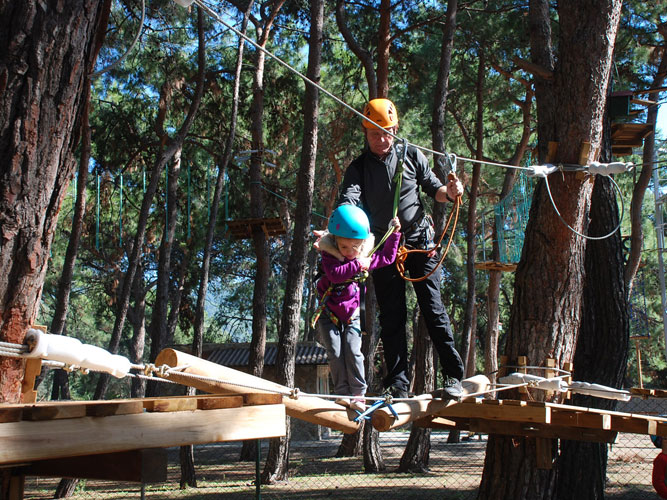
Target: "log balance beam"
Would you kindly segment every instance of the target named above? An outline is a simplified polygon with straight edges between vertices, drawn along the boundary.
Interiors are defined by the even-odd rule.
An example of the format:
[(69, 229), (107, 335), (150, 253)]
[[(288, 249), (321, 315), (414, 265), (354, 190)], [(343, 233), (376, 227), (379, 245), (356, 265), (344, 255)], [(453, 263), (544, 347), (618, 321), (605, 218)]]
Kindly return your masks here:
[[(373, 427), (379, 431), (387, 431), (401, 426), (413, 421), (438, 413), (444, 408), (455, 404), (458, 402), (453, 400), (433, 399), (431, 394), (427, 394), (413, 397), (408, 401), (402, 401), (391, 404), (398, 417), (395, 417), (389, 408), (384, 407), (377, 410), (373, 413), (371, 420)], [(477, 375), (462, 381), (463, 394), (474, 394), (486, 391), (491, 383), (485, 375)]]
[[(217, 394), (241, 394), (262, 392), (281, 393), (290, 392), (289, 388), (267, 380), (172, 349), (163, 349), (156, 358), (155, 365), (159, 367), (165, 365), (172, 367), (184, 367), (179, 371), (171, 371), (166, 378), (179, 383), (192, 386), (205, 392)], [(325, 399), (313, 396), (302, 396), (295, 399), (288, 396), (283, 396), (283, 402), (287, 415), (312, 423), (325, 426), (346, 433), (355, 433), (359, 428), (359, 423), (352, 420), (356, 414), (333, 402)], [(206, 380), (187, 376), (193, 375), (209, 378)]]

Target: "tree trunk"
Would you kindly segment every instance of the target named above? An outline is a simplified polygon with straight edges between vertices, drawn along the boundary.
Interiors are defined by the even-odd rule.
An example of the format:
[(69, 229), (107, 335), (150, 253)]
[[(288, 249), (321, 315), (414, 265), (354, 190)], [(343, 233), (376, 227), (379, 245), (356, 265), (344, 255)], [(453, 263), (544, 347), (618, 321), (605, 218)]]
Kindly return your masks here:
[[(376, 296), (372, 276), (366, 280), (366, 333), (362, 340), (362, 349), (366, 362), (365, 373), (368, 389), (373, 392), (379, 392), (382, 387), (382, 376), (375, 377), (375, 368), (380, 361), (376, 362), (378, 355), (379, 330), (375, 321), (377, 308)], [(364, 472), (369, 473), (381, 472), (386, 469), (379, 441), (379, 432), (371, 425), (363, 425), (363, 450)]]
[[(309, 248), (309, 244), (315, 168), (316, 164), (319, 108), (319, 90), (311, 85), (306, 85), (303, 108), (304, 126), (300, 163), (297, 179), (297, 198), (294, 228), (288, 265), (276, 363), (276, 374), (278, 382), (287, 387), (294, 387), (295, 356), (300, 324), (306, 258)], [(310, 25), (307, 76), (311, 81), (319, 82), (323, 39), (324, 11), (324, 0), (310, 0)], [(290, 435), (288, 422), (288, 435), (284, 438), (271, 440), (267, 459), (262, 476), (262, 483), (271, 483), (288, 480), (289, 435)]]
[[(585, 264), (586, 274), (583, 299), (582, 320), (574, 360), (574, 371), (577, 380), (618, 388), (622, 387), (627, 364), (630, 321), (627, 292), (624, 280), (623, 248), (620, 231), (605, 239), (589, 241), (586, 248)], [(562, 440), (558, 469), (559, 473), (558, 498), (562, 500), (589, 500), (603, 499), (606, 478), (607, 448), (606, 443), (591, 443)], [(611, 233), (619, 224), (619, 213), (615, 190), (610, 179), (599, 174), (595, 179), (591, 205), (591, 221), (589, 229), (592, 235), (603, 235)], [(572, 405), (613, 410), (617, 401), (578, 395), (572, 397)], [(605, 154), (602, 161), (609, 161), (611, 157), (610, 122), (605, 127)]]
[[(462, 347), (461, 351), (465, 364), (465, 376), (472, 376), (475, 370), (474, 361), (475, 357), (476, 321), (476, 277), (475, 262), (477, 230), (476, 226), (477, 218), (477, 203), (481, 171), (480, 163), (475, 163), (472, 170), (472, 180), (469, 188), (468, 209), (466, 229), (466, 246), (467, 250), (466, 267), (467, 282), (466, 287), (466, 301), (462, 339)], [(475, 157), (479, 160), (483, 159), (484, 137), (484, 89), (486, 61), (484, 52), (480, 49), (479, 56), (476, 89), (477, 110), (476, 115), (476, 148)]]
[[(171, 261), (178, 214), (178, 180), (181, 170), (181, 160), (182, 148), (175, 152), (172, 162), (167, 170), (167, 176), (165, 217), (166, 221), (162, 239), (159, 250), (157, 274), (157, 281), (150, 328), (151, 334), (151, 342), (150, 359), (155, 360), (160, 351), (166, 346), (167, 336), (167, 321), (169, 314), (169, 308), (170, 288), (172, 269)], [(147, 397), (159, 396), (159, 384), (153, 382), (147, 385)]]
[[(135, 364), (142, 364), (144, 354), (146, 333), (145, 322), (146, 296), (146, 288), (143, 281), (143, 270), (141, 264), (135, 277), (135, 281), (132, 293), (132, 299), (133, 305), (128, 311), (128, 316), (132, 327), (133, 335), (130, 347), (129, 357), (131, 362)], [(131, 382), (131, 398), (140, 398), (145, 397), (146, 384), (144, 380), (137, 378), (133, 378)]]
[[(161, 174), (165, 166), (182, 147), (199, 108), (204, 90), (205, 70), (205, 38), (203, 24), (203, 14), (198, 7), (198, 71), (196, 77), (196, 88), (186, 116), (180, 128), (173, 139), (167, 139), (164, 134), (167, 145), (158, 155), (153, 165), (153, 170), (143, 198), (134, 239), (130, 256), (128, 260), (128, 267), (123, 278), (122, 290), (119, 298), (114, 327), (108, 347), (109, 352), (116, 353), (118, 349), (128, 311), (133, 281), (140, 261), (142, 248), (154, 196), (156, 192)], [(93, 399), (103, 399), (108, 386), (109, 374), (102, 374), (99, 379)], [(156, 125), (160, 127), (164, 124), (160, 122)]]
[[(91, 147), (91, 136), (89, 122), (90, 96), (90, 81), (87, 77), (85, 88), (86, 88), (85, 103), (82, 112), (81, 143), (81, 153), (77, 178), (76, 198), (72, 226), (56, 296), (56, 303), (49, 333), (60, 335), (64, 334), (71, 290), (72, 279), (83, 225), (83, 218), (85, 211), (88, 173)], [(68, 374), (65, 370), (59, 369), (54, 372), (51, 400), (70, 399)]]
[[(632, 285), (641, 261), (641, 254), (643, 246), (642, 209), (645, 194), (652, 178), (653, 169), (658, 167), (655, 163), (655, 128), (653, 133), (644, 138), (641, 171), (637, 182), (634, 187), (630, 209), (631, 229), (631, 238), (630, 251), (625, 269), (625, 280), (628, 296), (631, 296)], [(663, 47), (659, 64), (651, 86), (653, 88), (660, 88), (667, 77), (667, 49)], [(659, 94), (649, 94), (646, 99), (657, 103), (648, 107), (646, 120), (646, 124), (656, 124), (659, 107), (657, 101)], [(667, 24), (661, 22), (658, 26), (658, 30), (664, 40), (667, 39)]]
[[(514, 297), (505, 353), (512, 364), (521, 355), (527, 356), (531, 365), (544, 365), (546, 358), (555, 358), (558, 367), (572, 360), (581, 318), (585, 239), (574, 233), (588, 233), (587, 224), (592, 182), (581, 176), (566, 172), (548, 177), (550, 196), (545, 181), (540, 181), (536, 187), (521, 260), (516, 271)], [(539, 151), (547, 151), (546, 142), (558, 142), (558, 150), (550, 160), (554, 163), (587, 164), (598, 157), (601, 148), (602, 120), (606, 103), (605, 99), (621, 6), (620, 0), (598, 0), (589, 2), (563, 1), (559, 3), (559, 44), (558, 65), (553, 74), (553, 107), (544, 110), (539, 120), (548, 120), (548, 127), (540, 128)], [(479, 499), (551, 499), (556, 495), (556, 470), (537, 470), (535, 439), (490, 436), (479, 494)], [(562, 221), (551, 204), (551, 196), (562, 215)], [(553, 447), (552, 456), (558, 451)], [(582, 147), (590, 143), (590, 149)]]
[[(427, 328), (420, 313), (418, 324), (414, 338), (414, 344), (413, 349), (416, 354), (415, 372), (423, 375), (415, 377), (414, 394), (424, 394), (435, 390), (435, 369), (433, 344), (429, 337)], [(398, 472), (412, 472), (423, 473), (428, 471), (430, 452), (430, 443), (431, 429), (419, 427), (412, 425), (409, 438), (399, 464)]]
[[(0, 226), (2, 233), (0, 240), (0, 341), (20, 344), (37, 315), (51, 246), (60, 207), (75, 169), (72, 153), (79, 141), (81, 107), (85, 102), (87, 74), (92, 70), (106, 26), (111, 1), (100, 2), (84, 1), (73, 3), (41, 3), (27, 0), (22, 2), (3, 2), (0, 6), (0, 31), (3, 35), (0, 51), (0, 153), (4, 165), (0, 174)], [(19, 402), (23, 373), (22, 359), (3, 357), (0, 361), (0, 402)]]

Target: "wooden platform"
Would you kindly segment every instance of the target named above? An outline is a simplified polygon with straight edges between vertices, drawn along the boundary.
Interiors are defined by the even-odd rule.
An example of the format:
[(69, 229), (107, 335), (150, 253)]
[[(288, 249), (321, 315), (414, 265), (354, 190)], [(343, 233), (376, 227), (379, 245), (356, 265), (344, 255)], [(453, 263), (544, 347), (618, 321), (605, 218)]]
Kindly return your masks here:
[(492, 270), (504, 272), (515, 272), (517, 265), (516, 263), (506, 263), (495, 261), (483, 261), (481, 262), (475, 262), (475, 268), (481, 270)]
[(277, 437), (285, 436), (285, 409), (280, 395), (266, 394), (250, 394), (242, 396), (204, 396), (157, 398), (86, 402), (51, 402), (23, 405), (0, 404), (0, 465), (79, 456), (88, 456), (148, 448), (163, 448), (183, 445)]
[(255, 219), (250, 219), (230, 220), (226, 221), (231, 236), (236, 239), (248, 239), (252, 237), (253, 228), (258, 227), (264, 232), (267, 238), (287, 233), (281, 218), (275, 217), (277, 218)]
[(667, 398), (667, 390), (659, 389), (637, 388), (631, 388), (630, 391), (631, 395), (639, 396), (645, 399), (653, 398), (656, 399), (660, 399)]
[(552, 403), (511, 400), (492, 400), (477, 398), (445, 406), (434, 415), (417, 420), (415, 424), (424, 427), (467, 430), (475, 432), (515, 436), (555, 438), (599, 442), (614, 442), (617, 432), (652, 435), (667, 436), (667, 423), (663, 417), (610, 411)]
[(633, 148), (639, 148), (643, 147), (643, 140), (655, 130), (653, 124), (639, 123), (620, 123), (612, 123), (612, 153), (617, 156), (624, 156), (631, 155)]

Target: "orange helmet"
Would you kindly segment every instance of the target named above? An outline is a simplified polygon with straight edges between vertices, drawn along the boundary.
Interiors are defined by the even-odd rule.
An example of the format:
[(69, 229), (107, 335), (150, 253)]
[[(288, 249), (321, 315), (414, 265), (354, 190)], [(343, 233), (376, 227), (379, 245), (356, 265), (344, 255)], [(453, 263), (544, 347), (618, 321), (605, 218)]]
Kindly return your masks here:
[[(382, 128), (390, 128), (398, 125), (398, 115), (395, 106), (390, 100), (383, 98), (376, 98), (368, 102), (364, 108), (363, 114)], [(369, 129), (376, 128), (374, 125), (366, 120), (362, 120), (364, 127)]]

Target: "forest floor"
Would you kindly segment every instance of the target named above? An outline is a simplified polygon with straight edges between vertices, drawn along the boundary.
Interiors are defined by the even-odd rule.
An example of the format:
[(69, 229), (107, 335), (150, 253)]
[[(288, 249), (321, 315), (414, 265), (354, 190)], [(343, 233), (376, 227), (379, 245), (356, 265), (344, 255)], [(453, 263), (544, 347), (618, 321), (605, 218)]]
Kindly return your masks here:
[[(228, 498), (233, 499), (347, 499), (357, 498), (390, 500), (395, 499), (418, 499), (475, 500), (482, 471), (486, 445), (486, 436), (464, 437), (460, 443), (446, 444), (446, 433), (433, 433), (428, 473), (395, 473), (409, 433), (394, 432), (381, 435), (381, 446), (386, 472), (366, 474), (363, 469), (363, 457), (335, 458), (341, 437), (337, 435), (317, 441), (293, 441), (290, 450), (289, 470), (290, 478), (285, 484), (262, 485), (258, 496), (255, 484), (256, 462), (237, 462), (242, 443), (226, 443), (195, 446), (197, 488), (179, 489), (180, 467), (178, 461), (178, 449), (169, 449), (168, 481), (164, 483), (142, 485), (104, 481), (81, 481), (72, 499), (118, 499), (143, 498), (156, 500), (179, 499), (195, 500)], [(622, 434), (609, 451), (606, 498), (613, 500), (637, 500), (657, 497), (651, 485), (652, 460), (659, 452), (649, 444), (647, 436), (626, 435)], [(58, 480), (49, 478), (26, 478), (25, 499), (51, 499)], [(268, 441), (262, 441), (262, 467), (268, 452)]]

